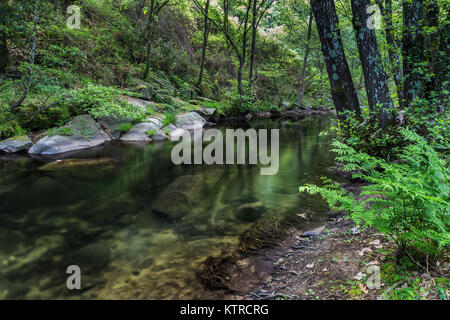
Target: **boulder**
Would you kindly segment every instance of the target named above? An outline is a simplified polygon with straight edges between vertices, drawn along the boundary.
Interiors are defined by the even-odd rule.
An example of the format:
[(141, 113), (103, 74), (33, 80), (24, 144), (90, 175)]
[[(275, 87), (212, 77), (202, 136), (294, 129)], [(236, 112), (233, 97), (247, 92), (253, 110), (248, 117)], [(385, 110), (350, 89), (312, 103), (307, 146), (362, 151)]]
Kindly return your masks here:
[(188, 213), (192, 205), (198, 203), (207, 191), (207, 186), (202, 176), (200, 175), (186, 175), (178, 178), (161, 192), (151, 206), (151, 210), (156, 213), (164, 214), (173, 219), (177, 219), (182, 217), (187, 213)]
[(185, 129), (179, 128), (172, 124), (170, 124), (168, 125), (161, 130), (165, 131), (163, 132), (169, 136), (170, 140), (174, 141), (178, 141), (180, 136), (184, 135), (184, 134), (188, 133)]
[(119, 130), (118, 130), (121, 124), (126, 123), (131, 123), (132, 119), (122, 119), (106, 118), (102, 118), (98, 121), (102, 129), (110, 135), (112, 139), (117, 140), (119, 139), (122, 134)]
[(40, 140), (32, 147), (27, 151), (31, 154), (50, 155), (60, 154), (73, 151), (77, 151), (99, 146), (103, 145), (106, 142), (111, 140), (107, 134), (101, 130), (100, 125), (96, 123), (94, 119), (88, 115), (82, 115), (74, 118), (68, 125), (62, 128), (68, 128), (72, 131), (72, 136), (63, 136), (59, 135), (47, 136)]
[(25, 136), (20, 136), (14, 137), (4, 140), (0, 142), (0, 151), (7, 153), (15, 153), (23, 151), (28, 151), (33, 145), (31, 139), (24, 135)]
[(152, 140), (156, 142), (160, 142), (168, 140), (168, 138), (164, 130), (160, 130), (154, 134), (151, 138)]
[(216, 113), (216, 109), (214, 108), (201, 108), (194, 111), (194, 112), (198, 113), (198, 114), (207, 119), (211, 119), (214, 115)]
[(190, 113), (183, 114), (178, 116), (176, 121), (175, 124), (176, 126), (186, 130), (192, 130), (198, 128), (202, 128), (206, 124), (206, 120), (196, 112), (188, 112)]
[(148, 134), (149, 131), (155, 131), (155, 132), (159, 131), (160, 127), (160, 121), (157, 119), (152, 118), (152, 121), (144, 122), (137, 124), (130, 129), (125, 135), (120, 138), (121, 141), (130, 142), (149, 142), (153, 139), (149, 137)]
[(266, 211), (266, 209), (262, 203), (258, 201), (259, 202), (244, 204), (238, 207), (235, 213), (236, 217), (241, 220), (251, 222), (258, 220)]

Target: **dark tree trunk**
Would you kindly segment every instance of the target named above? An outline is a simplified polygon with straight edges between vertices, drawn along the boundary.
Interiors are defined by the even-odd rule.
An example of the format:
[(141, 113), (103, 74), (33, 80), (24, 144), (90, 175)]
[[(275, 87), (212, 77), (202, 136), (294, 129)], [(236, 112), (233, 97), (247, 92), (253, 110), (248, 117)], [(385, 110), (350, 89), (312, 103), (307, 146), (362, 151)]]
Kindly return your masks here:
[(373, 28), (369, 28), (368, 23), (369, 14), (367, 13), (367, 9), (370, 4), (370, 0), (352, 0), (351, 4), (353, 15), (353, 25), (356, 32), (356, 40), (362, 65), (367, 95), (370, 109), (377, 112), (381, 126), (384, 127), (388, 125), (392, 119), (393, 111), (394, 108), (388, 85), (388, 79), (384, 71), (381, 57), (377, 44), (375, 32)]
[(360, 113), (360, 108), (357, 94), (351, 76), (347, 61), (345, 55), (339, 28), (339, 22), (335, 7), (333, 0), (312, 0), (311, 4), (314, 14), (321, 43), (322, 50), (331, 87), (331, 95), (338, 114), (347, 110), (354, 111), (358, 116)]
[(382, 10), (382, 12), (386, 27), (385, 28), (386, 40), (388, 47), (388, 51), (389, 59), (391, 66), (394, 80), (398, 97), (399, 104), (401, 109), (405, 108), (404, 107), (404, 99), (402, 81), (403, 74), (401, 66), (400, 57), (399, 51), (400, 49), (399, 39), (394, 35), (393, 31), (392, 8), (392, 0), (385, 0), (385, 5)]
[(426, 3), (425, 12), (425, 21), (427, 29), (430, 30), (425, 37), (426, 44), (425, 47), (425, 57), (429, 64), (431, 76), (426, 83), (425, 88), (425, 93), (428, 98), (432, 98), (433, 92), (437, 96), (442, 89), (442, 71), (443, 69), (439, 62), (439, 58), (441, 54), (446, 54), (439, 52), (440, 45), (439, 24), (439, 7), (436, 0), (430, 0)]
[(424, 93), (424, 80), (420, 72), (420, 66), (424, 59), (424, 39), (422, 31), (423, 23), (423, 0), (403, 0), (403, 36), (402, 40), (403, 60), (404, 83), (403, 85), (405, 104), (408, 108), (416, 98), (422, 98)]
[(204, 35), (203, 42), (202, 55), (201, 60), (199, 77), (197, 83), (197, 88), (199, 89), (200, 95), (203, 95), (201, 84), (202, 82), (204, 70), (205, 60), (207, 47), (209, 31), (209, 18), (208, 20), (209, 6), (210, 0), (207, 0), (206, 3), (205, 7), (204, 26)]
[(6, 73), (5, 72), (9, 62), (9, 54), (7, 44), (7, 40), (6, 35), (2, 30), (0, 33), (0, 74)]
[(313, 13), (311, 8), (308, 24), (307, 41), (303, 63), (301, 76), (300, 83), (299, 95), (297, 100), (297, 104), (300, 106), (303, 99), (306, 82), (306, 75), (308, 59), (310, 51), (310, 42), (312, 30), (313, 17)]

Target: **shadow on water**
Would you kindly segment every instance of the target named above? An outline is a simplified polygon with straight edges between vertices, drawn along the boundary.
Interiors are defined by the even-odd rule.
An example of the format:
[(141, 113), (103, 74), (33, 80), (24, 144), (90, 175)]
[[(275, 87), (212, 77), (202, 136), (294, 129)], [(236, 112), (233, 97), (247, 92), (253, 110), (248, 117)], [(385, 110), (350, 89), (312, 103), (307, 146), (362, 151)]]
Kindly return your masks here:
[[(333, 163), (330, 150), (332, 118), (314, 118), (297, 121), (283, 120), (254, 122), (238, 127), (269, 128), (280, 128), (280, 163), (278, 175), (261, 176), (259, 166), (241, 165), (216, 166), (196, 165), (173, 166), (170, 157), (172, 142), (143, 146), (132, 146), (113, 143), (101, 148), (76, 154), (72, 158), (115, 158), (119, 164), (100, 167), (76, 167), (65, 170), (45, 171), (38, 169), (44, 162), (27, 157), (5, 157), (0, 160), (0, 299), (46, 299), (53, 298), (76, 299), (185, 299), (214, 298), (214, 294), (205, 290), (195, 275), (195, 270), (206, 257), (237, 246), (239, 236), (254, 223), (268, 214), (287, 217), (306, 211), (314, 212), (313, 222), (322, 220), (328, 207), (317, 198), (298, 194), (298, 186), (304, 183), (318, 183), (321, 176), (328, 175), (327, 168)], [(82, 291), (69, 291), (66, 287), (66, 268), (73, 264), (80, 266), (82, 274)]]

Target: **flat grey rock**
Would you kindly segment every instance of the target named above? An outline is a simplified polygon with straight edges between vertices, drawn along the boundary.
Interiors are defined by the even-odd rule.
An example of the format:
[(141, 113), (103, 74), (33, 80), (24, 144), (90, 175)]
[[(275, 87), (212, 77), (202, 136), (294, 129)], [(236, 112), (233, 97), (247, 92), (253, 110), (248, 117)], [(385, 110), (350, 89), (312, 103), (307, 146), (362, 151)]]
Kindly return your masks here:
[(148, 142), (152, 141), (152, 138), (148, 136), (148, 132), (151, 131), (155, 131), (155, 133), (159, 131), (160, 127), (156, 124), (153, 122), (143, 122), (138, 124), (137, 124), (130, 129), (127, 133), (120, 138), (121, 141), (128, 142)]
[(177, 121), (176, 119), (175, 125), (180, 128), (187, 130), (193, 130), (197, 128), (202, 128), (206, 124), (206, 120), (196, 112), (191, 112), (177, 116)]
[(28, 151), (33, 145), (31, 139), (24, 135), (25, 136), (20, 136), (14, 137), (4, 140), (0, 142), (0, 151), (2, 151), (6, 153), (15, 153), (23, 151)]
[(82, 115), (76, 117), (66, 126), (63, 128), (70, 128), (72, 135), (68, 136), (55, 135), (51, 136), (47, 136), (40, 140), (32, 147), (28, 151), (30, 154), (53, 155), (82, 150), (91, 148), (103, 145), (106, 142), (111, 140), (107, 134), (101, 130), (100, 125), (96, 123), (94, 119), (88, 115)]

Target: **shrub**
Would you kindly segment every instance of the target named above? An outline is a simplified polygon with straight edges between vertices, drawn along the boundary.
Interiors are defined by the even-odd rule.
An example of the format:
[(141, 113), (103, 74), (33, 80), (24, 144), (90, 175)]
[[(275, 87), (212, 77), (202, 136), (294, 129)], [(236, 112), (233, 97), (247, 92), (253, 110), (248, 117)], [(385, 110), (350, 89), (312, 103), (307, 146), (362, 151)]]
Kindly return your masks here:
[(132, 124), (130, 123), (121, 123), (117, 128), (117, 130), (123, 134), (128, 132), (132, 127)]
[(320, 194), (328, 203), (330, 207), (338, 206), (339, 210), (345, 210), (357, 225), (372, 226), (389, 237), (395, 242), (399, 255), (419, 255), (429, 261), (436, 258), (450, 242), (449, 189), (448, 177), (449, 171), (444, 160), (440, 159), (438, 153), (421, 137), (409, 130), (403, 129), (400, 132), (405, 141), (406, 145), (397, 156), (399, 163), (389, 163), (382, 159), (362, 153), (357, 152), (348, 145), (335, 141), (333, 151), (338, 154), (337, 160), (345, 164), (344, 170), (355, 172), (352, 177), (363, 179), (371, 184), (364, 186), (362, 194), (370, 197), (356, 200), (352, 194), (348, 194), (335, 183), (325, 179), (325, 186), (307, 185), (299, 188), (300, 192), (306, 191), (312, 194)]
[(172, 124), (176, 122), (176, 114), (173, 112), (168, 112), (170, 113), (166, 113), (165, 116), (164, 120), (162, 122), (162, 126), (164, 127), (170, 124)]
[(76, 90), (70, 90), (69, 97), (65, 102), (73, 108), (77, 108), (72, 113), (79, 114), (83, 112), (87, 112), (96, 119), (103, 117), (110, 117), (116, 119), (129, 119), (131, 120), (144, 118), (147, 112), (139, 106), (134, 105), (122, 100), (121, 95), (126, 93), (118, 89), (111, 87), (107, 87), (99, 85), (88, 84), (86, 87)]

